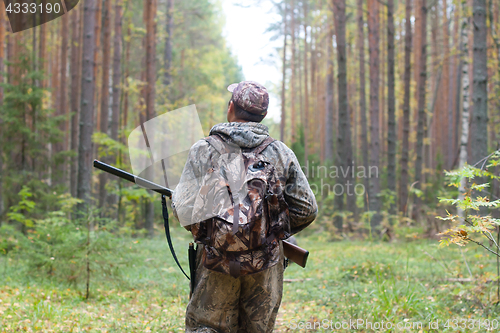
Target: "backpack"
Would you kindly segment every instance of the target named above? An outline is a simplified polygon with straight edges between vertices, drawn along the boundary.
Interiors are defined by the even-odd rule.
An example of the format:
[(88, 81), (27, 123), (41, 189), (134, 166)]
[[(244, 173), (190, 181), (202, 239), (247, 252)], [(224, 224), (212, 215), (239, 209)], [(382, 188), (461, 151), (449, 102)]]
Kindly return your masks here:
[(236, 277), (259, 272), (276, 265), (280, 259), (279, 240), (290, 237), (290, 227), (288, 206), (284, 198), (283, 190), (286, 184), (286, 180), (283, 175), (278, 175), (273, 165), (260, 153), (276, 140), (269, 137), (260, 145), (254, 148), (246, 149), (227, 143), (217, 135), (212, 135), (204, 139), (221, 155), (211, 158), (211, 165), (201, 181), (199, 192), (197, 193), (193, 209), (193, 224), (190, 228), (196, 242), (204, 245), (202, 260), (206, 268)]

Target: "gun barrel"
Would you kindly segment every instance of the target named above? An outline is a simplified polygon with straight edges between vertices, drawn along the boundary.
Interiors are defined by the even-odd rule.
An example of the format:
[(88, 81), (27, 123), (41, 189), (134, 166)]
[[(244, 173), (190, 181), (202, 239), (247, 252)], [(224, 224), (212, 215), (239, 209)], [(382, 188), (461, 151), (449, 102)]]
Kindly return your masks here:
[(143, 187), (164, 195), (170, 198), (172, 197), (172, 190), (140, 177), (136, 176), (132, 174), (117, 168), (102, 162), (98, 160), (94, 160), (93, 165), (96, 168), (126, 180), (134, 183)]

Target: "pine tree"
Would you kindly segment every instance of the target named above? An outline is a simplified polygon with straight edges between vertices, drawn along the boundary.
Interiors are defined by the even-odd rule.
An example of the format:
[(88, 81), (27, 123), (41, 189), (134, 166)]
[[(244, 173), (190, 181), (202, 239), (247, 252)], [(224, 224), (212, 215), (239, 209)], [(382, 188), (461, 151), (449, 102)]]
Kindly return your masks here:
[[(380, 150), (379, 123), (379, 34), (379, 13), (377, 0), (368, 0), (368, 34), (370, 61), (370, 123), (371, 121), (370, 132), (371, 137), (370, 146), (370, 161), (369, 170), (376, 168), (377, 171), (380, 166), (379, 159)], [(375, 212), (371, 222), (373, 228), (378, 227), (381, 221), (380, 208), (380, 204), (378, 196), (380, 192), (380, 181), (377, 174), (375, 175), (371, 174), (370, 180), (369, 195), (369, 204), (370, 210)], [(366, 175), (370, 175), (368, 170)]]
[(408, 170), (409, 156), (410, 115), (410, 105), (411, 63), (412, 28), (411, 25), (411, 0), (406, 0), (405, 15), (405, 31), (404, 64), (404, 86), (403, 115), (403, 132), (401, 156), (401, 174), (399, 188), (399, 209), (404, 215), (407, 209), (409, 180)]
[(84, 201), (76, 207), (79, 212), (85, 212), (91, 203), (91, 178), (92, 156), (92, 138), (94, 123), (94, 108), (95, 78), (94, 67), (96, 43), (95, 29), (96, 25), (96, 0), (86, 0), (84, 4), (83, 40), (82, 59), (82, 71), (80, 120), (79, 139), (78, 164), (77, 197)]
[[(388, 137), (387, 135), (388, 148), (387, 183), (388, 189), (395, 194), (396, 192), (396, 129), (395, 106), (395, 62), (394, 37), (395, 33), (394, 20), (394, 0), (388, 0), (387, 5), (387, 57), (388, 71), (387, 73), (388, 77), (387, 81), (388, 85)], [(390, 205), (390, 213), (395, 214), (396, 210), (396, 206), (394, 203)]]

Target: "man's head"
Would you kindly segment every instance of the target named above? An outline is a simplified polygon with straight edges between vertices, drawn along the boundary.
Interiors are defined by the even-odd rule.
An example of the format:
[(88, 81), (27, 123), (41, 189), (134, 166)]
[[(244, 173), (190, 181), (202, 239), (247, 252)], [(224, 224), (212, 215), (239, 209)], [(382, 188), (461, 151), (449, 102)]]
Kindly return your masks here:
[(266, 88), (258, 83), (251, 81), (245, 81), (233, 84), (228, 87), (228, 91), (232, 92), (232, 97), (228, 105), (227, 121), (231, 122), (236, 121), (244, 122), (249, 121), (256, 122), (260, 122), (266, 117), (269, 103), (269, 96)]

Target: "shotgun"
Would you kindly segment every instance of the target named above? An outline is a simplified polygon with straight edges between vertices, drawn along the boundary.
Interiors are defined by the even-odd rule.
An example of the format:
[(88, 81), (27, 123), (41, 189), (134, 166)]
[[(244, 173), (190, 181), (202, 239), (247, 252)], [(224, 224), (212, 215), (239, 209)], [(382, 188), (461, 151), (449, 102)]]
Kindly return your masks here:
[[(170, 198), (172, 197), (173, 191), (165, 187), (117, 168), (97, 160), (94, 160), (93, 165), (96, 168), (146, 188)], [(286, 257), (300, 266), (305, 268), (309, 253), (310, 252), (285, 240), (283, 240), (282, 243), (285, 257)]]

